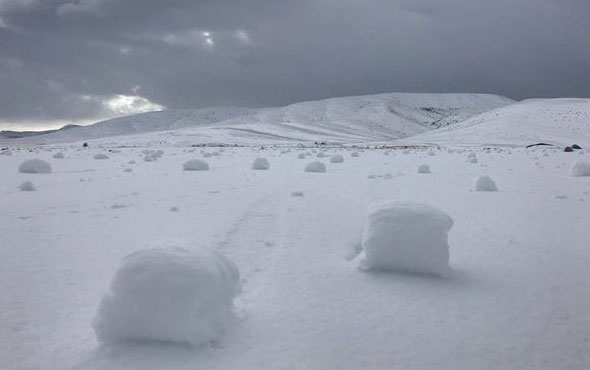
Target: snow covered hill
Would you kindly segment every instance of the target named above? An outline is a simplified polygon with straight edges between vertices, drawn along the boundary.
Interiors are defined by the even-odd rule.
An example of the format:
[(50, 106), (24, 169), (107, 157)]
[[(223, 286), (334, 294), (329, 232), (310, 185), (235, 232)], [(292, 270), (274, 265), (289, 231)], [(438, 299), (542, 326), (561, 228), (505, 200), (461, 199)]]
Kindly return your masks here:
[(527, 100), (478, 115), (458, 124), (412, 137), (403, 141), (414, 143), (459, 144), (486, 145), (515, 145), (522, 146), (541, 142), (563, 146), (577, 143), (585, 147), (590, 146), (590, 99), (567, 99), (539, 99)]
[(388, 93), (384, 94), (333, 98), (319, 101), (303, 102), (277, 108), (216, 108), (173, 110), (146, 113), (108, 120), (88, 126), (42, 136), (32, 139), (38, 142), (64, 142), (157, 132), (170, 132), (177, 136), (188, 136), (190, 140), (199, 142), (256, 143), (303, 141), (361, 142), (399, 139), (455, 124), (478, 114), (514, 103), (511, 99), (495, 95), (481, 94), (428, 94)]

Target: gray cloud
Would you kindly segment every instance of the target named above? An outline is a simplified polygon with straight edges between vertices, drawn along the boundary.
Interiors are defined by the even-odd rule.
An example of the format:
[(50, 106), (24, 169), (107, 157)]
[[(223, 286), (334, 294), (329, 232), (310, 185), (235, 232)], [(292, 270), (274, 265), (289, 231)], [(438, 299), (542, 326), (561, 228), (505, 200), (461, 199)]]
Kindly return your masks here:
[(590, 2), (583, 0), (501, 0), (482, 2), (467, 0), (305, 0), (289, 2), (270, 0), (243, 1), (235, 0), (173, 0), (0, 0), (0, 122), (88, 121), (158, 106), (177, 108), (223, 105), (260, 106), (277, 105), (332, 96), (397, 91), (420, 92), (484, 92), (501, 94), (516, 98), (567, 96), (590, 96), (590, 23), (585, 17), (590, 13)]

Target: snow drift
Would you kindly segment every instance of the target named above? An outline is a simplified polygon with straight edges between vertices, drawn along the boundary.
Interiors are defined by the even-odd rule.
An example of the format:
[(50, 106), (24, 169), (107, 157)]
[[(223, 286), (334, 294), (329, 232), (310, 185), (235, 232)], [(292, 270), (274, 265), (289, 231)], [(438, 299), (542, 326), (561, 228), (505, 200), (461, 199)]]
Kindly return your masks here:
[(474, 183), (474, 190), (480, 192), (484, 191), (491, 192), (497, 191), (497, 187), (495, 183), (491, 177), (487, 176), (481, 176), (477, 178), (476, 179)]
[(255, 170), (268, 170), (270, 167), (269, 161), (265, 158), (260, 157), (255, 159), (252, 165), (252, 169)]
[(51, 167), (49, 163), (43, 160), (39, 159), (30, 159), (32, 160), (27, 160), (20, 164), (18, 168), (19, 172), (24, 173), (31, 173), (42, 174), (51, 173), (52, 171)]
[(365, 223), (362, 241), (363, 257), (359, 266), (362, 270), (383, 270), (430, 274), (445, 276), (450, 272), (449, 261), (449, 251), (447, 232), (451, 229), (453, 222), (452, 218), (444, 212), (424, 204), (409, 202), (393, 202), (370, 205)]
[(183, 165), (183, 170), (186, 171), (204, 171), (209, 170), (209, 166), (207, 162), (197, 159), (187, 160)]
[(333, 155), (330, 159), (330, 163), (343, 163), (344, 161), (344, 159), (342, 155), (336, 154), (338, 155)]
[(590, 176), (590, 163), (589, 163), (582, 161), (576, 161), (572, 166), (571, 171), (571, 175), (574, 177), (579, 177)]
[(205, 344), (220, 337), (233, 318), (232, 306), (234, 297), (239, 293), (239, 273), (237, 267), (223, 255), (206, 248), (191, 248), (191, 250), (173, 246), (163, 248), (140, 250), (125, 257), (112, 282), (110, 292), (102, 300), (92, 324), (99, 342), (112, 343), (127, 341), (152, 341), (182, 343), (197, 345)]
[(319, 161), (315, 161), (307, 164), (304, 169), (305, 172), (326, 173), (326, 168), (325, 164)]

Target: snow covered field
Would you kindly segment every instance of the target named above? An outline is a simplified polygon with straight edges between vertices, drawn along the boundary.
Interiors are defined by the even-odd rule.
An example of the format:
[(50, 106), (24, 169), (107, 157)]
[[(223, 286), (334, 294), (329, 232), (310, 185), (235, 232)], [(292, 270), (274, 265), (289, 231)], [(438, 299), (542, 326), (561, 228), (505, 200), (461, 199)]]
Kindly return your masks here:
[[(53, 134), (0, 142), (0, 280), (0, 369), (566, 369), (590, 368), (590, 212), (589, 99), (531, 100), (514, 104), (498, 96), (458, 94), (385, 94), (376, 96), (339, 98), (259, 110), (211, 109), (143, 114)], [(576, 143), (583, 149), (565, 153), (562, 147)], [(523, 148), (540, 141), (555, 145)], [(208, 142), (224, 146), (197, 147)]]
[[(192, 148), (181, 145), (156, 144), (150, 140), (135, 148), (119, 148), (117, 143), (128, 143), (129, 138), (113, 138), (82, 149), (80, 143), (56, 145), (30, 152), (28, 147), (12, 148), (12, 155), (0, 156), (0, 256), (3, 266), (0, 270), (0, 369), (539, 369), (582, 369), (590, 367), (590, 247), (590, 177), (571, 177), (570, 168), (575, 161), (590, 162), (590, 155), (540, 147), (529, 149), (464, 149), (457, 145), (429, 150), (364, 150), (355, 158), (347, 148), (330, 148), (319, 159), (313, 148)], [(167, 245), (169, 239), (216, 250), (234, 262), (240, 270), (242, 290), (235, 301), (236, 318), (217, 341), (200, 347), (152, 342), (136, 342), (100, 345), (90, 325), (123, 257), (138, 250)], [(447, 278), (390, 272), (360, 271), (360, 248), (367, 207), (375, 201), (420, 201), (452, 216), (453, 225), (448, 234), (451, 272)], [(51, 163), (51, 174), (19, 173), (18, 168), (25, 159), (39, 158)], [(497, 192), (475, 192), (474, 179), (487, 174), (497, 184)], [(183, 171), (183, 164), (190, 159), (206, 160), (208, 171)], [(326, 164), (326, 173), (304, 172), (304, 167), (315, 160)], [(251, 169), (257, 157), (266, 157), (271, 167), (263, 172)], [(145, 161), (143, 150), (163, 150), (160, 159)], [(20, 191), (20, 184), (31, 181), (34, 191)], [(467, 163), (468, 151), (476, 151), (477, 163)], [(344, 163), (330, 163), (331, 155), (342, 154)], [(416, 167), (427, 163), (431, 173), (417, 173)], [(93, 157), (103, 152), (109, 159), (98, 160)], [(63, 152), (65, 159), (52, 158), (58, 152)], [(304, 160), (297, 154), (310, 152)]]

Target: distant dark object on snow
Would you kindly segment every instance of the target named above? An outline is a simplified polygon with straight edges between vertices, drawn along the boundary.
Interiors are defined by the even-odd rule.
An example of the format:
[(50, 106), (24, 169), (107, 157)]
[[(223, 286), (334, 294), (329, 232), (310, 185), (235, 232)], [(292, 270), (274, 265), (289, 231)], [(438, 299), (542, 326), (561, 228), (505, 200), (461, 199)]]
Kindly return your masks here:
[(573, 152), (573, 151), (572, 147), (568, 146), (567, 145), (564, 149), (564, 152)]
[(579, 145), (575, 144), (573, 144), (572, 147), (572, 149), (576, 149), (577, 150), (582, 149)]
[(546, 143), (537, 143), (535, 144), (527, 145), (526, 148), (529, 148), (537, 146), (554, 146), (554, 145)]
[(84, 147), (88, 147), (88, 143), (86, 142), (85, 142), (81, 145)]

